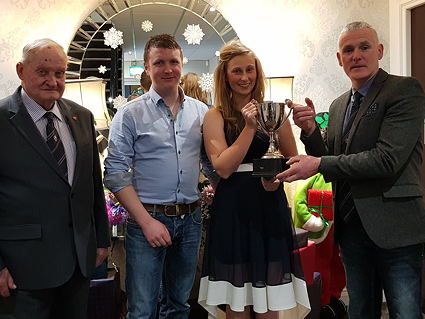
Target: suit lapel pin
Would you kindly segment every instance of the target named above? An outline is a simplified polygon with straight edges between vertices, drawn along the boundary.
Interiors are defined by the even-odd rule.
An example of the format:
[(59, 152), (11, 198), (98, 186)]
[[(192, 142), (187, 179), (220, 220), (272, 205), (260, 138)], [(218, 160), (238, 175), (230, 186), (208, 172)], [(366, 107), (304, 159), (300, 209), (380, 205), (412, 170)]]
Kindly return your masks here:
[(72, 116), (72, 119), (75, 121), (77, 121), (78, 117), (77, 119), (77, 116)]

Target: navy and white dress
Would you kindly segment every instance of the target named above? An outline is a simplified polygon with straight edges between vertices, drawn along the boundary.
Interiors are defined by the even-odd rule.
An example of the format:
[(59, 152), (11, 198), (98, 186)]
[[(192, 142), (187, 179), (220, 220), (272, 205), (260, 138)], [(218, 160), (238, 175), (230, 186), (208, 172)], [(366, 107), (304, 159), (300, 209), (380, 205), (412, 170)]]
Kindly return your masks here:
[[(294, 253), (295, 238), (292, 220), (283, 187), (273, 192), (264, 191), (260, 178), (252, 176), (252, 172), (236, 172), (226, 179), (221, 179), (217, 187), (213, 203), (210, 209), (211, 217), (207, 235), (207, 241), (198, 301), (213, 315), (216, 315), (216, 305), (227, 304), (233, 311), (243, 311), (245, 306), (252, 305), (255, 312), (264, 313), (269, 310), (286, 312), (282, 318), (304, 318), (309, 311), (310, 306), (300, 261)], [(254, 137), (243, 163), (252, 163), (254, 158), (260, 158), (268, 148), (269, 140), (266, 134), (257, 131)], [(236, 140), (226, 137), (229, 146)]]

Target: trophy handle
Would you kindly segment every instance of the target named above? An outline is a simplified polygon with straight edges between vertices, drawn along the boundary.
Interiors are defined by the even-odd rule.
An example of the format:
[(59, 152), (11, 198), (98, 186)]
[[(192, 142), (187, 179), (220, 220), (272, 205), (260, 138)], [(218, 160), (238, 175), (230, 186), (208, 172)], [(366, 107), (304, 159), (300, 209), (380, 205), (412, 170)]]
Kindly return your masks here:
[[(287, 115), (285, 113), (285, 116), (283, 120), (282, 121), (281, 127), (287, 120), (288, 120), (290, 115), (291, 115), (292, 111), (292, 108), (288, 107), (289, 109), (289, 111)], [(287, 103), (280, 103), (282, 106), (284, 113), (285, 111), (285, 105), (287, 105)]]

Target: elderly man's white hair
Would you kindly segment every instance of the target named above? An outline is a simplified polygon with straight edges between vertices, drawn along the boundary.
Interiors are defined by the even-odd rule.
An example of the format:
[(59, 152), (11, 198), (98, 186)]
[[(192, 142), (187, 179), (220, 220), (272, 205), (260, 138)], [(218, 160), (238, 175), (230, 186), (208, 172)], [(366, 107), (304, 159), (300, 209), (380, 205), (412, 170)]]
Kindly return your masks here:
[(61, 52), (63, 52), (65, 57), (66, 57), (66, 55), (63, 47), (56, 42), (52, 40), (47, 38), (42, 38), (44, 39), (38, 39), (33, 41), (29, 43), (23, 48), (21, 62), (23, 63), (28, 60), (28, 59), (34, 51), (36, 51), (40, 49), (52, 47), (60, 49)]

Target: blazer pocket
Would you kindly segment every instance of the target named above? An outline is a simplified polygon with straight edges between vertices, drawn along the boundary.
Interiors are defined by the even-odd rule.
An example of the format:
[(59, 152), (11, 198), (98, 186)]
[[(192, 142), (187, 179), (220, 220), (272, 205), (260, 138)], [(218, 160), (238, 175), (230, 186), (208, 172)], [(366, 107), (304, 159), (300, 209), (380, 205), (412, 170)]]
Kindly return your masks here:
[(21, 225), (16, 225), (0, 226), (0, 240), (21, 240), (36, 239), (41, 238), (41, 224), (23, 224)]
[(413, 197), (422, 197), (422, 192), (421, 188), (417, 185), (395, 185), (388, 189), (389, 190), (383, 192), (383, 197), (388, 198), (394, 198)]

